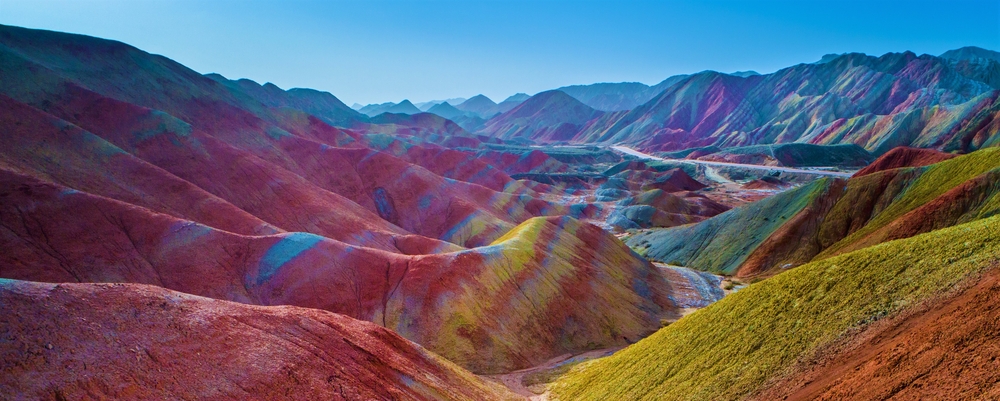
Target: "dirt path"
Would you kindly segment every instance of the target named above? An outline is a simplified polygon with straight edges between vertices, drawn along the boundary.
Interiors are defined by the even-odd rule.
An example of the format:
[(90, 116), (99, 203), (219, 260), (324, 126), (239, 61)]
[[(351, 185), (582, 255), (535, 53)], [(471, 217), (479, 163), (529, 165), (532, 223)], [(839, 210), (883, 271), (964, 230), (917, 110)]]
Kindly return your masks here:
[(734, 181), (730, 180), (723, 176), (719, 174), (716, 169), (710, 166), (705, 166), (705, 175), (708, 179), (724, 185), (726, 184), (737, 185)]
[(611, 148), (619, 152), (646, 159), (696, 164), (707, 166), (724, 167), (736, 167), (759, 170), (778, 171), (791, 173), (808, 174), (849, 178), (853, 173), (822, 170), (826, 167), (818, 167), (815, 169), (803, 169), (786, 167), (768, 166), (720, 162), (714, 162), (698, 160), (678, 159), (667, 159), (647, 154), (625, 146), (612, 146)]
[(554, 369), (567, 362), (580, 362), (592, 359), (608, 356), (624, 347), (614, 347), (590, 351), (575, 355), (571, 354), (565, 354), (551, 359), (537, 366), (500, 375), (486, 376), (489, 378), (500, 382), (517, 394), (524, 396), (533, 401), (543, 401), (548, 400), (548, 392), (541, 394), (537, 394), (529, 389), (523, 382), (526, 376), (536, 373)]

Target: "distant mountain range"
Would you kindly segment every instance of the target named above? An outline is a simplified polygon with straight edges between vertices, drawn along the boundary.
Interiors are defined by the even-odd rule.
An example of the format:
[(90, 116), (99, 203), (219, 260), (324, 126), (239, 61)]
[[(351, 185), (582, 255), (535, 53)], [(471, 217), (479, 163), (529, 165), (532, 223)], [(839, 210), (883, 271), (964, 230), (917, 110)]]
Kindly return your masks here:
[(590, 107), (603, 111), (616, 111), (629, 110), (647, 102), (673, 84), (687, 77), (687, 75), (676, 75), (668, 78), (655, 85), (651, 86), (636, 82), (618, 83), (599, 83), (587, 85), (577, 85), (561, 87), (557, 89), (569, 95)]
[[(543, 93), (545, 101), (523, 103), (544, 108), (531, 111), (519, 108), (495, 117), (485, 123), (481, 133), (539, 141), (564, 141), (576, 143), (625, 143), (650, 151), (669, 151), (705, 146), (729, 147), (796, 142), (826, 145), (854, 143), (877, 155), (901, 145), (964, 152), (998, 144), (1000, 125), (995, 118), (1000, 110), (1000, 62), (993, 59), (998, 53), (976, 48), (965, 48), (946, 53), (942, 57), (905, 53), (889, 53), (879, 57), (856, 53), (825, 57), (820, 63), (801, 64), (763, 75), (746, 73), (726, 74), (710, 71), (667, 79), (664, 90), (648, 101), (632, 109), (603, 113), (581, 101), (550, 102), (551, 94)], [(571, 88), (567, 94), (590, 99), (634, 96), (642, 84), (596, 84)]]
[(408, 114), (415, 114), (423, 112), (408, 100), (403, 100), (401, 103), (395, 103), (389, 102), (376, 105), (368, 105), (361, 108), (358, 111), (369, 116), (373, 117), (377, 115), (385, 113)]
[(529, 137), (539, 140), (561, 141), (569, 139), (583, 128), (584, 124), (605, 114), (586, 105), (561, 90), (553, 90), (540, 93), (526, 100), (513, 109), (507, 112), (487, 121), (485, 127), (479, 132), (502, 139), (509, 139)]
[(626, 143), (650, 151), (672, 151), (704, 146), (730, 147), (795, 142), (818, 144), (857, 144), (876, 155), (902, 145), (964, 152), (996, 144), (997, 124), (992, 122), (1000, 109), (1000, 52), (974, 47), (963, 47), (935, 56), (910, 53), (888, 53), (879, 57), (857, 53), (824, 55), (818, 62), (798, 64), (767, 75), (748, 70), (728, 74), (711, 71), (673, 76), (651, 86), (635, 82), (564, 86), (555, 90), (569, 96), (556, 96), (550, 90), (536, 95), (540, 100), (519, 108), (529, 97), (519, 93), (498, 104), (481, 94), (459, 102), (435, 101), (421, 103), (421, 107), (391, 103), (363, 106), (362, 113), (372, 116), (385, 112), (412, 114), (424, 110), (455, 121), (469, 131), (506, 138), (583, 143)]
[(411, 115), (426, 112), (438, 115), (453, 120), (460, 125), (471, 131), (479, 129), (486, 120), (511, 109), (530, 97), (529, 95), (522, 93), (516, 93), (498, 104), (481, 94), (468, 98), (455, 98), (444, 100), (436, 100), (414, 104), (407, 100), (397, 103), (390, 102), (379, 104), (362, 105), (355, 103), (352, 108), (370, 117), (374, 117), (383, 113), (407, 114)]
[(956, 60), (975, 60), (980, 59), (991, 60), (1000, 62), (1000, 52), (994, 51), (972, 46), (968, 46), (953, 50), (948, 51), (940, 55), (941, 58)]
[(416, 103), (415, 106), (423, 111), (427, 111), (434, 106), (443, 103), (448, 103), (452, 105), (459, 104), (467, 100), (467, 98), (463, 98), (453, 98), (442, 100), (435, 100), (424, 102)]
[[(601, 111), (617, 111), (628, 110), (637, 107), (650, 100), (668, 87), (690, 75), (677, 75), (668, 78), (652, 86), (637, 82), (605, 83), (566, 86), (555, 89), (566, 93), (588, 106)], [(505, 112), (531, 96), (524, 93), (519, 93), (509, 97), (498, 104), (481, 94), (468, 99), (464, 98), (456, 98), (444, 100), (434, 100), (414, 104), (420, 111), (430, 112), (434, 105), (448, 103), (462, 110), (472, 112), (479, 117), (488, 118), (498, 113)], [(356, 103), (351, 107), (357, 110), (382, 110), (397, 103), (388, 103), (364, 105)], [(747, 77), (761, 74), (754, 71), (739, 71), (728, 75)]]

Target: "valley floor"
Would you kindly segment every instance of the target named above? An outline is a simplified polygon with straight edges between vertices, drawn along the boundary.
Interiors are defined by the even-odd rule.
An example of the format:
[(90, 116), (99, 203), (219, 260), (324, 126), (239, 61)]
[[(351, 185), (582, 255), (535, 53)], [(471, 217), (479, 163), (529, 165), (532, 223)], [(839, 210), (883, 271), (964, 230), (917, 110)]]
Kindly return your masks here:
[[(617, 346), (589, 351), (577, 354), (564, 354), (550, 359), (541, 364), (532, 367), (498, 375), (487, 375), (482, 377), (502, 384), (514, 393), (524, 396), (533, 401), (549, 401), (549, 393), (545, 386), (577, 364), (610, 356), (624, 347)], [(674, 266), (661, 263), (652, 263), (665, 274), (673, 294), (673, 300), (680, 311), (680, 315), (665, 317), (662, 321), (664, 325), (668, 325), (720, 299), (734, 290), (722, 288), (728, 280), (724, 277), (679, 266)]]
[(672, 161), (695, 164), (716, 167), (736, 167), (750, 169), (772, 171), (779, 171), (785, 173), (806, 174), (845, 178), (849, 178), (854, 172), (844, 172), (834, 171), (830, 168), (822, 167), (811, 168), (807, 169), (803, 168), (782, 167), (776, 166), (763, 166), (759, 165), (706, 161), (700, 160), (678, 159), (666, 159), (638, 151), (629, 147), (617, 145), (612, 147), (614, 150), (643, 159), (663, 161)]
[[(567, 354), (553, 358), (540, 365), (500, 375), (486, 376), (487, 379), (493, 380), (501, 383), (513, 392), (526, 397), (533, 401), (545, 401), (549, 399), (548, 391), (543, 387), (549, 379), (553, 379), (560, 373), (576, 364), (595, 359), (609, 356), (623, 347), (613, 347), (602, 349), (594, 350), (575, 355)], [(530, 379), (538, 380), (543, 379), (538, 383), (524, 383)]]

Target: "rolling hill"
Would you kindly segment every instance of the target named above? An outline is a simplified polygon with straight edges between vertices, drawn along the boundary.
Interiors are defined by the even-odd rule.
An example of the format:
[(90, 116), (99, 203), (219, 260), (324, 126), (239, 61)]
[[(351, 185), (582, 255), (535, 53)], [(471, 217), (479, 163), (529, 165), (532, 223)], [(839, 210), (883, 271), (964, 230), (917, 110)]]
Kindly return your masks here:
[(479, 132), (502, 139), (521, 138), (529, 138), (533, 140), (559, 141), (569, 139), (588, 122), (603, 113), (584, 104), (563, 92), (556, 90), (538, 93), (510, 110), (487, 121), (485, 127)]
[(0, 214), (0, 243), (6, 251), (0, 258), (0, 277), (41, 282), (98, 282), (151, 284), (195, 295), (260, 305), (294, 305), (332, 311), (383, 325), (473, 371), (495, 373), (527, 367), (563, 353), (624, 344), (642, 337), (658, 327), (659, 319), (676, 314), (664, 276), (607, 232), (569, 217), (534, 218), (525, 221), (488, 245), (469, 249), (415, 235), (396, 236), (393, 240), (396, 253), (352, 245), (313, 234), (293, 232), (264, 235), (239, 235), (100, 196), (92, 195), (0, 169), (0, 198), (4, 199)]
[[(164, 57), (117, 42), (79, 35), (0, 26), (0, 134), (7, 145), (0, 148), (0, 277), (41, 282), (105, 282), (149, 284), (200, 296), (259, 305), (292, 305), (326, 310), (377, 323), (476, 372), (503, 372), (527, 367), (558, 355), (627, 344), (657, 329), (661, 318), (677, 314), (664, 274), (599, 227), (618, 206), (612, 201), (599, 201), (591, 186), (568, 190), (511, 179), (502, 169), (516, 163), (497, 156), (494, 167), (469, 151), (444, 148), (441, 144), (479, 145), (490, 139), (473, 135), (448, 120), (429, 113), (364, 116), (351, 111), (330, 94), (202, 75)], [(560, 168), (548, 155), (530, 153), (522, 168)]]

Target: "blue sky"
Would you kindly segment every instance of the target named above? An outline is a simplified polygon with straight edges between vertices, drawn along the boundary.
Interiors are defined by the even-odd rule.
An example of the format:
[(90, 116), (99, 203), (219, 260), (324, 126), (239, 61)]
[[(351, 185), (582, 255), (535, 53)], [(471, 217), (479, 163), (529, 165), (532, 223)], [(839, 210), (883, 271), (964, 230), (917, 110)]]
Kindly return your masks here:
[(122, 41), (153, 53), (163, 54), (202, 73), (217, 72), (231, 78), (245, 77), (260, 82), (272, 82), (283, 88), (307, 87), (330, 91), (348, 104), (403, 100), (420, 101), (485, 94), (497, 102), (516, 92), (534, 93), (570, 84), (633, 81), (654, 84), (669, 76), (711, 69), (721, 71), (754, 70), (765, 73), (798, 63), (815, 61), (827, 53), (860, 52), (871, 54), (908, 50), (935, 55), (967, 44), (1000, 51), (1000, 0), (885, 1), (879, 0), (851, 1), (562, 1), (314, 1), (18, 0), (0, 0), (0, 23), (85, 34)]

